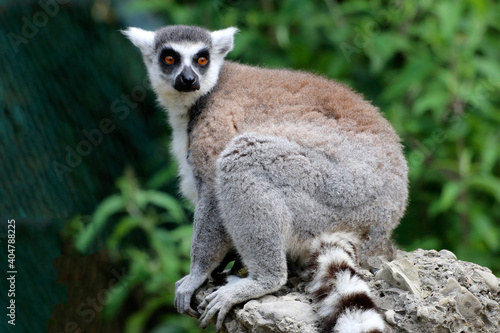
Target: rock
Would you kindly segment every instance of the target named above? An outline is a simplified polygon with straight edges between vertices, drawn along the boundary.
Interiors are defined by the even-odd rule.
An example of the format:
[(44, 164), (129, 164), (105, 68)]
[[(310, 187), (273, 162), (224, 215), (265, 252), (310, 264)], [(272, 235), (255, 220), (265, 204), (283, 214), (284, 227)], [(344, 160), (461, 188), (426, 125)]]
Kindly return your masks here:
[[(457, 260), (455, 255), (448, 251), (418, 250), (410, 253), (398, 252), (398, 257), (390, 263), (400, 263), (404, 259), (413, 266), (418, 273), (418, 278), (422, 293), (422, 298), (414, 297), (412, 292), (405, 292), (408, 288), (395, 288), (394, 282), (391, 277), (375, 282), (369, 281), (372, 288), (378, 292), (377, 302), (384, 311), (392, 309), (401, 316), (392, 327), (394, 332), (430, 332), (434, 333), (447, 332), (451, 333), (460, 332), (487, 332), (496, 333), (500, 332), (500, 294), (492, 292), (491, 287), (500, 284), (499, 279), (480, 266), (473, 263)], [(477, 271), (485, 272), (488, 277), (484, 278)], [(403, 271), (408, 279), (414, 276)], [(385, 276), (378, 271), (376, 278)]]
[(449, 278), (446, 285), (440, 292), (442, 294), (446, 296), (455, 291), (455, 292), (459, 291), (461, 287), (459, 283), (453, 278)]
[(409, 291), (418, 298), (421, 298), (421, 290), (420, 281), (417, 270), (408, 260), (404, 259), (397, 259), (393, 261), (382, 265), (382, 269), (375, 275), (375, 280), (384, 280), (390, 284), (393, 287)]
[(460, 286), (460, 284), (453, 278), (449, 278), (446, 286), (439, 292), (446, 296), (452, 296), (444, 298), (447, 300), (447, 304), (451, 302), (455, 304), (456, 308), (460, 314), (467, 319), (474, 322), (481, 310), (482, 306), (479, 300), (469, 291), (464, 287)]
[(500, 290), (500, 285), (497, 277), (494, 275), (488, 272), (476, 269), (473, 271), (480, 276), (484, 281), (489, 288), (492, 293), (498, 293)]
[(473, 322), (478, 316), (482, 310), (482, 306), (480, 302), (473, 294), (463, 287), (462, 286), (461, 291), (457, 296), (457, 301), (456, 305), (458, 312), (464, 316), (469, 322)]
[(255, 300), (250, 301), (243, 306), (243, 308), (235, 313), (236, 320), (241, 322), (246, 327), (250, 329), (254, 327), (267, 327), (270, 331), (285, 332), (317, 332), (316, 325), (317, 317), (311, 305), (300, 301), (287, 299), (284, 295), (281, 299), (277, 298), (273, 299), (267, 299), (263, 298), (260, 302)]
[(442, 257), (451, 259), (456, 260), (458, 260), (457, 259), (456, 255), (452, 252), (448, 250), (444, 249), (443, 249), (439, 251), (439, 253)]
[[(368, 267), (360, 272), (369, 283), (373, 293), (375, 301), (383, 312), (394, 333), (500, 333), (500, 280), (487, 269), (476, 264), (458, 260), (452, 252), (446, 250), (436, 251), (417, 250), (409, 253), (399, 251), (396, 259), (390, 262), (379, 259), (368, 260), (368, 266), (372, 263), (378, 267)], [(277, 292), (235, 307), (226, 318), (223, 330), (230, 333), (257, 332), (320, 333), (321, 323), (317, 322), (313, 300), (304, 292), (306, 282), (301, 280), (294, 272), (290, 272), (289, 283)], [(203, 287), (197, 295), (198, 302), (213, 289), (213, 285)], [(377, 271), (374, 275), (369, 271)]]
[(392, 325), (395, 325), (396, 323), (396, 319), (395, 321), (396, 312), (392, 309), (385, 312), (385, 318), (388, 323)]

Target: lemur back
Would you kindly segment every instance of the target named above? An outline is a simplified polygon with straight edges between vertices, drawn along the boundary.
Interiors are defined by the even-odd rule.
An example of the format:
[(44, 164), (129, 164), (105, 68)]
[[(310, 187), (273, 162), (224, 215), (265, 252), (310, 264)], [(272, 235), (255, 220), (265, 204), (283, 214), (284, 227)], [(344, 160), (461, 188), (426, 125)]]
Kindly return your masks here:
[[(287, 281), (287, 259), (301, 260), (312, 281), (309, 290), (317, 299), (318, 313), (327, 330), (334, 332), (383, 332), (385, 324), (372, 299), (367, 285), (357, 274), (358, 257), (379, 254), (392, 255), (390, 236), (403, 214), (407, 203), (407, 167), (397, 135), (378, 110), (360, 96), (342, 84), (309, 73), (253, 67), (222, 60), (232, 48), (234, 28), (212, 32), (194, 27), (174, 26), (152, 32), (130, 29), (125, 33), (142, 51), (152, 84), (161, 102), (168, 110), (170, 122), (174, 130), (174, 152), (180, 161), (183, 192), (196, 203), (192, 250), (191, 273), (176, 284), (176, 306), (180, 312), (200, 318), (202, 328), (216, 317), (216, 330), (220, 330), (225, 316), (233, 305), (276, 291)], [(236, 250), (249, 272), (248, 278), (234, 278), (204, 300), (197, 311), (191, 308), (191, 296), (231, 250)]]
[[(356, 226), (346, 226), (347, 230), (363, 227), (365, 232), (378, 220), (391, 230), (398, 224), (406, 205), (407, 187), (398, 185), (406, 182), (406, 162), (402, 154), (399, 139), (390, 125), (380, 114), (378, 110), (344, 85), (308, 73), (256, 68), (226, 61), (220, 75), (218, 83), (212, 92), (201, 99), (189, 112), (190, 117), (188, 129), (190, 146), (190, 161), (195, 175), (203, 183), (214, 182), (217, 172), (217, 162), (225, 148), (238, 141), (238, 137), (246, 135), (281, 138), (298, 145), (296, 149), (317, 153), (315, 165), (318, 173), (324, 173), (321, 182), (314, 182), (315, 191), (322, 189), (321, 203), (346, 210), (340, 217), (345, 224), (353, 222)], [(336, 163), (335, 169), (320, 171), (320, 167), (328, 168), (330, 163)], [(365, 215), (358, 209), (351, 209), (364, 204)], [(282, 175), (286, 178), (296, 178), (296, 175)], [(342, 173), (347, 168), (349, 175)], [(325, 229), (332, 228), (330, 223)]]

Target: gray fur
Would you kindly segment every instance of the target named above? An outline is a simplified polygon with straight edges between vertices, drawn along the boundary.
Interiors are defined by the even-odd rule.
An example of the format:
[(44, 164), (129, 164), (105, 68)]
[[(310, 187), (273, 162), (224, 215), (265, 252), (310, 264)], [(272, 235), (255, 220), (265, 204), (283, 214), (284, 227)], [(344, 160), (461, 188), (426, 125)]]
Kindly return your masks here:
[(210, 47), (212, 46), (212, 40), (210, 34), (210, 32), (205, 29), (199, 27), (191, 26), (185, 26), (180, 25), (176, 26), (170, 26), (164, 27), (160, 29), (155, 32), (155, 50), (157, 51), (166, 44), (173, 43), (189, 43), (193, 44), (198, 43), (202, 43)]
[[(200, 319), (202, 328), (215, 319), (216, 331), (220, 330), (225, 316), (233, 305), (276, 291), (287, 281), (287, 258), (305, 262), (316, 248), (310, 244), (321, 238), (336, 234), (354, 238), (353, 243), (360, 244), (360, 257), (383, 253), (391, 257), (392, 247), (390, 235), (404, 213), (407, 202), (407, 167), (398, 136), (376, 108), (345, 86), (307, 73), (257, 68), (224, 61), (224, 56), (233, 48), (233, 36), (237, 30), (233, 28), (212, 32), (196, 27), (174, 26), (158, 30), (154, 35), (154, 46), (149, 33), (135, 28), (124, 32), (142, 51), (151, 81), (161, 103), (168, 111), (170, 124), (173, 128), (173, 151), (179, 161), (182, 192), (196, 204), (190, 274), (177, 282), (175, 305), (180, 312)], [(199, 47), (209, 47), (210, 63), (207, 71), (197, 71), (201, 85), (199, 90), (188, 92), (176, 91), (171, 83), (177, 73), (164, 74), (154, 59), (164, 46), (174, 47), (186, 59), (191, 59)], [(246, 279), (233, 278), (204, 300), (197, 310), (191, 308), (192, 295), (231, 250), (236, 250), (250, 273)], [(333, 265), (343, 264), (341, 258), (326, 256)], [(183, 63), (184, 68), (191, 66), (196, 72), (196, 65)]]

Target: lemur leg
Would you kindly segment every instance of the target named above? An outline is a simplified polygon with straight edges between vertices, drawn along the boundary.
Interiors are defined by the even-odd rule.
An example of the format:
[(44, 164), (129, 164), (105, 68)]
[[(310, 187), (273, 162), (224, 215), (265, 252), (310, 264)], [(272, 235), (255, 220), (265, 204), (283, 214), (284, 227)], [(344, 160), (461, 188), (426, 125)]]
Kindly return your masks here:
[(276, 172), (282, 165), (269, 163), (283, 154), (288, 154), (271, 138), (260, 138), (247, 135), (238, 138), (224, 151), (219, 160), (218, 187), (219, 206), (226, 230), (231, 237), (234, 245), (249, 272), (249, 276), (245, 278), (230, 278), (228, 283), (207, 297), (200, 306), (204, 311), (201, 317), (201, 327), (206, 327), (212, 318), (216, 317), (216, 331), (220, 330), (225, 316), (234, 305), (276, 291), (286, 283), (287, 273), (285, 231), (291, 223), (293, 216), (276, 181)]
[(215, 199), (211, 196), (205, 196), (201, 195), (196, 206), (194, 217), (194, 227), (191, 254), (191, 261), (190, 274), (175, 283), (175, 306), (181, 314), (185, 314), (197, 318), (200, 314), (191, 308), (191, 299), (194, 293), (206, 280), (210, 275), (221, 263), (229, 251), (231, 246), (230, 241), (226, 233), (222, 224)]
[(396, 256), (396, 249), (394, 243), (390, 237), (391, 235), (390, 231), (383, 225), (377, 224), (373, 224), (370, 228), (368, 233), (363, 240), (360, 247), (360, 259), (361, 266), (366, 266), (366, 258), (373, 256), (384, 256), (388, 260), (393, 260)]

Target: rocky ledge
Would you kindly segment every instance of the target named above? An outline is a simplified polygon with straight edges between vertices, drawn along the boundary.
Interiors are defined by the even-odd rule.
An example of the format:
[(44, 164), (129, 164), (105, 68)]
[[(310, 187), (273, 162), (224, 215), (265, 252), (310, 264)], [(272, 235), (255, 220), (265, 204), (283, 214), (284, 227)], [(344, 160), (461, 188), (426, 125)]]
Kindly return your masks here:
[[(473, 263), (458, 260), (452, 252), (446, 250), (436, 251), (417, 250), (410, 253), (399, 251), (396, 260), (387, 262), (380, 258), (372, 258), (367, 264), (368, 270), (362, 270), (362, 273), (371, 286), (376, 303), (385, 313), (386, 319), (395, 333), (462, 333), (477, 332), (500, 333), (500, 279), (493, 275), (489, 269)], [(305, 284), (299, 277), (291, 275), (287, 284), (277, 292), (235, 307), (226, 318), (223, 331), (232, 333), (257, 332), (320, 333), (312, 299), (304, 292)], [(198, 292), (196, 297), (198, 302), (215, 288), (212, 282)]]

